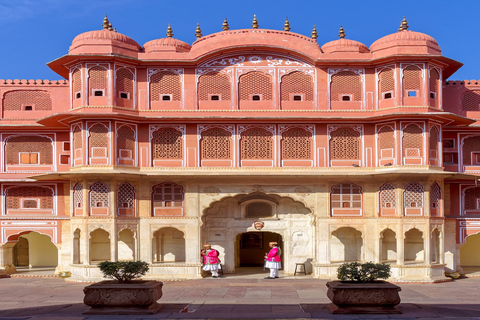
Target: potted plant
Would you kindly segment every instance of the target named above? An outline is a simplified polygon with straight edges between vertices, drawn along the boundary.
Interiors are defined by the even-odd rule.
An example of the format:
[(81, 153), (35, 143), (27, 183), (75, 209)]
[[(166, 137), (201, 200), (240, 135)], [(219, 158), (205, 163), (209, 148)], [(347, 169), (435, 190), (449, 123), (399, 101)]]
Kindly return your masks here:
[(400, 287), (385, 281), (377, 280), (378, 279), (386, 279), (391, 276), (390, 265), (383, 263), (376, 263), (370, 262), (364, 263), (353, 262), (342, 264), (337, 270), (337, 276), (340, 281), (331, 281), (326, 284), (328, 288), (327, 295), (332, 302), (328, 307), (332, 313), (355, 314), (381, 314), (402, 313), (396, 306), (400, 303), (399, 291), (401, 291)]
[(105, 277), (114, 279), (99, 282), (88, 286), (84, 288), (84, 303), (91, 307), (85, 314), (152, 314), (157, 312), (161, 307), (156, 301), (162, 297), (162, 289), (163, 283), (160, 281), (148, 281), (136, 280), (149, 271), (148, 263), (141, 261), (132, 261), (116, 262), (104, 261), (99, 264), (99, 267)]

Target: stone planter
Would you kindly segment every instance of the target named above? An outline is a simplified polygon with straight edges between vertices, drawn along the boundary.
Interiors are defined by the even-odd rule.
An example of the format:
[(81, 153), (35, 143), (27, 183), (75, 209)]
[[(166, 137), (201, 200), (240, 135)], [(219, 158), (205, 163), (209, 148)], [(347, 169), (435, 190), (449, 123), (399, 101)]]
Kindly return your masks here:
[(157, 302), (162, 296), (162, 292), (163, 282), (159, 281), (134, 281), (130, 283), (117, 283), (113, 281), (104, 281), (84, 287), (84, 303), (91, 307), (85, 314), (105, 314), (118, 315), (141, 314), (154, 314), (162, 307)]
[(377, 281), (369, 283), (365, 283), (341, 281), (333, 281), (326, 284), (328, 288), (327, 295), (332, 302), (328, 307), (331, 313), (340, 314), (384, 314), (403, 313), (396, 307), (400, 302), (399, 291), (402, 291), (399, 286), (383, 281)]

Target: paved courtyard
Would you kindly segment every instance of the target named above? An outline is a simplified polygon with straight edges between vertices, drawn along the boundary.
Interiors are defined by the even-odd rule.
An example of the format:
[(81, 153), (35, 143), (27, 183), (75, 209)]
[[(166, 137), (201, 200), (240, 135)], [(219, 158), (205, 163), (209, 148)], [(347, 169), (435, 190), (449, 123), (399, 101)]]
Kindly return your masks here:
[(0, 278), (0, 320), (39, 319), (47, 320), (68, 319), (82, 320), (107, 319), (220, 319), (224, 318), (299, 319), (474, 319), (480, 319), (480, 278), (461, 279), (446, 283), (428, 284), (399, 284), (402, 288), (400, 309), (404, 312), (398, 315), (331, 315), (326, 308), (329, 301), (326, 295), (326, 281), (314, 279), (307, 276), (291, 276), (273, 280), (262, 279), (266, 274), (228, 276), (218, 279), (206, 278), (206, 279), (165, 282), (163, 289), (163, 297), (159, 302), (164, 306), (156, 315), (118, 316), (106, 316), (82, 315), (88, 308), (83, 303), (83, 288), (86, 284), (66, 282), (58, 278), (22, 277)]

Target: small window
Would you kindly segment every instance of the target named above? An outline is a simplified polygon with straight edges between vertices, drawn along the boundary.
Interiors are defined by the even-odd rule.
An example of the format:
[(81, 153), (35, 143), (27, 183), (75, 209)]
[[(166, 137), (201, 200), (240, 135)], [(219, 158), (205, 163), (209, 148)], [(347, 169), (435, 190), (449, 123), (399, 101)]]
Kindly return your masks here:
[(104, 203), (102, 202), (97, 202), (96, 205), (96, 207), (104, 207)]
[(22, 209), (38, 209), (39, 207), (38, 199), (22, 199)]
[(300, 95), (294, 95), (293, 98), (294, 101), (302, 101), (302, 96)]
[(77, 204), (77, 208), (82, 208), (82, 202), (77, 202), (76, 206)]
[(120, 98), (127, 99), (129, 99), (129, 93), (125, 92), (120, 92)]
[(162, 101), (171, 101), (172, 99), (171, 100), (171, 95), (162, 95)]
[(343, 208), (350, 208), (350, 202), (343, 202), (342, 205)]
[(410, 207), (417, 207), (417, 203), (415, 202), (411, 202), (410, 205)]
[(60, 155), (60, 164), (67, 165), (69, 164), (70, 155)]
[(383, 94), (383, 98), (386, 99), (391, 99), (393, 95), (392, 96), (392, 92), (387, 92)]
[(436, 202), (432, 202), (431, 204), (431, 208), (437, 208), (437, 203)]
[(21, 152), (20, 154), (19, 152), (20, 160), (20, 164), (39, 164), (39, 153), (25, 152)]
[(63, 151), (70, 151), (70, 142), (63, 142)]
[(443, 154), (443, 162), (446, 163), (454, 163), (454, 159), (453, 154)]
[(408, 97), (416, 97), (417, 95), (417, 91), (414, 91), (412, 90), (407, 92)]
[(97, 96), (102, 96), (104, 95), (103, 90), (94, 90), (94, 94), (92, 95)]
[(430, 98), (432, 99), (436, 99), (436, 93), (434, 92), (430, 92)]
[(443, 140), (443, 148), (449, 149), (454, 148), (455, 148), (455, 140), (453, 139), (446, 139), (448, 140)]
[(75, 99), (77, 99), (81, 98), (81, 92), (76, 92), (75, 95)]
[(26, 111), (32, 111), (33, 110), (33, 106), (25, 106), (24, 109)]
[(211, 95), (210, 98), (210, 100), (215, 101), (221, 100), (220, 99), (219, 95)]
[(391, 202), (387, 202), (386, 204), (385, 202), (385, 207), (387, 208), (391, 208), (392, 207), (392, 203)]
[(342, 95), (341, 97), (341, 101), (351, 101), (351, 95)]
[(260, 101), (261, 99), (260, 95), (253, 95), (252, 98), (253, 101)]
[(130, 208), (130, 204), (127, 202), (123, 202), (121, 207), (124, 208)]

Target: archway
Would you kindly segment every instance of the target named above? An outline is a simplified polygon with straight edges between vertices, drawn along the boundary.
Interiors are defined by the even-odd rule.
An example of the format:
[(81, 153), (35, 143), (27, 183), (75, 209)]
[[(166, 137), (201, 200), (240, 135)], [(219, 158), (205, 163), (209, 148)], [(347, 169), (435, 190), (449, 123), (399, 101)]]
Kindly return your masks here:
[(480, 233), (476, 233), (467, 237), (465, 242), (460, 248), (460, 264), (463, 270), (467, 274), (476, 273), (477, 275), (480, 271)]
[[(277, 242), (280, 249), (283, 248), (283, 239), (281, 235), (273, 232), (246, 232), (237, 235), (236, 240), (236, 246), (235, 244), (236, 251), (235, 255), (236, 259), (235, 268), (244, 267), (264, 267), (264, 255), (270, 251), (269, 242)], [(282, 251), (281, 257), (283, 262), (283, 250)]]

